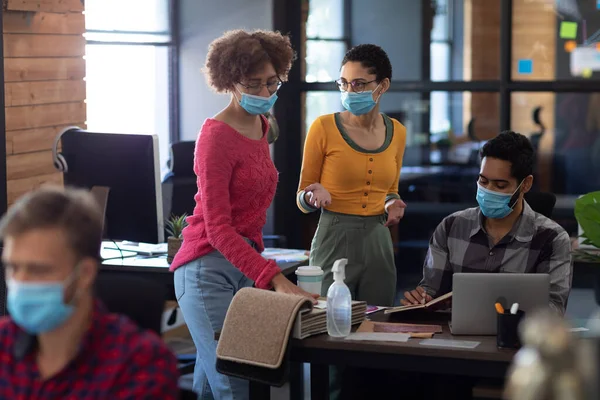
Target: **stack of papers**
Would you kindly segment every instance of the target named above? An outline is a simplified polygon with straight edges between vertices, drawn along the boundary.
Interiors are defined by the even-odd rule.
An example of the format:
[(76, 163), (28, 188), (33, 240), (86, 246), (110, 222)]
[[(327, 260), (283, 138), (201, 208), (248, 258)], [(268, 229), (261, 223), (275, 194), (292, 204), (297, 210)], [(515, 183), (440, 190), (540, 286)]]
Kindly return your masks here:
[[(297, 318), (293, 329), (293, 333), (292, 337), (298, 339), (303, 339), (310, 336), (325, 333), (327, 332), (326, 302), (322, 301), (318, 301), (320, 303), (311, 310), (307, 310), (301, 311)], [(367, 306), (366, 302), (356, 301), (352, 301), (352, 325), (361, 324), (365, 319)]]
[[(439, 325), (417, 324), (395, 323), (376, 322), (367, 320), (365, 320), (358, 329), (357, 332), (374, 334), (373, 337), (377, 337), (377, 334), (383, 334), (392, 335), (392, 336), (398, 334), (407, 335), (412, 338), (432, 338), (437, 333), (442, 333), (442, 327)], [(388, 336), (379, 336), (383, 338)]]
[(115, 250), (125, 252), (133, 252), (139, 255), (150, 256), (157, 256), (167, 254), (168, 250), (168, 244), (166, 243), (155, 244), (138, 242), (120, 241), (122, 242), (103, 241), (102, 246), (102, 250)]
[(397, 342), (406, 342), (411, 338), (410, 334), (394, 333), (386, 333), (364, 332), (351, 333), (351, 334), (344, 339), (346, 340), (369, 341)]

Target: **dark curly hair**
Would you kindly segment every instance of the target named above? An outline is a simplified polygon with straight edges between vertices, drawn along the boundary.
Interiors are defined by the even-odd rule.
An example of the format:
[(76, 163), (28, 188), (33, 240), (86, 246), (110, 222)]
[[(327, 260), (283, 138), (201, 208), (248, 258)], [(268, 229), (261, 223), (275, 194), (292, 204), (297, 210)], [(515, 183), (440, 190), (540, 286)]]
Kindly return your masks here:
[(510, 131), (504, 131), (494, 138), (488, 141), (483, 147), (480, 153), (482, 159), (485, 157), (491, 157), (510, 162), (511, 164), (511, 174), (519, 183), (528, 176), (533, 174), (535, 153), (531, 143), (527, 137), (521, 134)]
[(370, 44), (361, 44), (352, 48), (346, 53), (342, 62), (342, 66), (349, 62), (360, 62), (362, 66), (368, 69), (370, 74), (376, 75), (377, 82), (380, 82), (387, 77), (391, 82), (392, 76), (392, 66), (388, 56), (382, 48), (376, 45)]
[(266, 62), (271, 62), (277, 74), (282, 81), (286, 80), (293, 61), (296, 55), (291, 45), (289, 37), (277, 32), (262, 30), (256, 30), (249, 32), (239, 29), (226, 32), (220, 37), (212, 42), (209, 47), (204, 70), (208, 84), (217, 92), (221, 93), (230, 90), (234, 84), (238, 83), (244, 78), (262, 67)]

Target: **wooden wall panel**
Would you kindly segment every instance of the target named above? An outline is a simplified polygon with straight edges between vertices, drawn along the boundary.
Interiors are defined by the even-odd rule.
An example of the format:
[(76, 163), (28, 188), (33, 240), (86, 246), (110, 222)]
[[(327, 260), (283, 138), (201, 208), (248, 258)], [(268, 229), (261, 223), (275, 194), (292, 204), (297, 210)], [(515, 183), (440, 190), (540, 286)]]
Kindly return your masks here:
[(8, 12), (3, 19), (3, 33), (24, 33), (29, 34), (33, 33), (40, 34), (81, 34), (85, 33), (85, 19), (83, 13), (51, 13), (41, 12), (37, 13), (27, 12)]
[(6, 108), (6, 130), (29, 129), (39, 127), (43, 127), (61, 125), (66, 126), (72, 121), (80, 121), (85, 120), (86, 111), (84, 102), (47, 104), (31, 106), (11, 107)]
[(41, 175), (47, 175), (56, 172), (53, 165), (52, 153), (50, 149), (43, 151), (13, 155), (7, 158), (7, 180), (20, 179), (28, 178)]
[[(7, 154), (18, 154), (46, 150), (51, 149), (56, 135), (62, 131), (66, 126), (53, 126), (49, 127), (28, 129), (7, 131)], [(86, 125), (84, 121), (72, 124), (74, 126), (84, 129), (86, 129)]]
[(19, 197), (34, 189), (38, 188), (44, 184), (50, 184), (63, 185), (63, 180), (62, 173), (56, 172), (46, 175), (41, 175), (20, 179), (12, 179), (7, 182), (7, 201), (9, 205), (14, 203)]
[(5, 10), (3, 17), (5, 86), (7, 167), (7, 198), (9, 206), (22, 195), (45, 184), (63, 184), (62, 174), (54, 169), (51, 149), (56, 135), (67, 126), (78, 126), (85, 128), (86, 115), (85, 66), (85, 40), (82, 34), (86, 31), (81, 0), (4, 0)]
[(9, 11), (24, 11), (65, 13), (70, 11), (75, 12), (79, 12), (83, 11), (83, 4), (82, 0), (4, 0), (5, 9)]
[(9, 58), (5, 59), (5, 82), (23, 82), (45, 80), (82, 80), (85, 76), (85, 64), (80, 57), (63, 57), (59, 58)]
[(84, 101), (86, 97), (86, 86), (83, 80), (72, 81), (66, 80), (59, 80), (55, 81), (19, 82), (5, 83), (5, 103), (7, 107), (14, 106), (32, 105), (41, 104)]
[(79, 56), (83, 57), (85, 54), (85, 38), (81, 35), (57, 35), (15, 34), (4, 34), (4, 57), (10, 58), (19, 57), (66, 57)]

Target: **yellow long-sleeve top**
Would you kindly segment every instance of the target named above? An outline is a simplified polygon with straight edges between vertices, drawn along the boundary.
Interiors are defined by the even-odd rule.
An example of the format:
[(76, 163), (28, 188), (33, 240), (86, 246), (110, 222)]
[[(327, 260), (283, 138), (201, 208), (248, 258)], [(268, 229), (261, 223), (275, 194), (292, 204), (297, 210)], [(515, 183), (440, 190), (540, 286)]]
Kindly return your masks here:
[(377, 150), (365, 150), (350, 139), (342, 125), (339, 113), (320, 116), (311, 126), (306, 137), (300, 180), (297, 196), (297, 206), (305, 213), (313, 212), (317, 209), (305, 201), (305, 189), (308, 185), (318, 182), (330, 193), (332, 201), (327, 210), (339, 213), (364, 216), (384, 214), (385, 202), (398, 197), (398, 186), (406, 140), (406, 128), (398, 121), (382, 114), (386, 128), (386, 137), (383, 145)]

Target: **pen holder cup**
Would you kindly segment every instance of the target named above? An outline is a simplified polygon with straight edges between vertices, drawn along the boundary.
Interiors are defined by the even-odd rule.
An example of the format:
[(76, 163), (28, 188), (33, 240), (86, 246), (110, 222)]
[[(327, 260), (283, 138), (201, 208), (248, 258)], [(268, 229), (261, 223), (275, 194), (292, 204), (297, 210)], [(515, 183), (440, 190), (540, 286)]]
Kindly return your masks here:
[(517, 349), (521, 347), (519, 336), (519, 325), (526, 313), (519, 309), (516, 314), (510, 314), (509, 310), (503, 314), (497, 313), (497, 348), (506, 348)]

